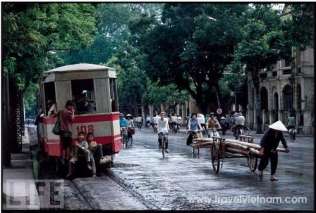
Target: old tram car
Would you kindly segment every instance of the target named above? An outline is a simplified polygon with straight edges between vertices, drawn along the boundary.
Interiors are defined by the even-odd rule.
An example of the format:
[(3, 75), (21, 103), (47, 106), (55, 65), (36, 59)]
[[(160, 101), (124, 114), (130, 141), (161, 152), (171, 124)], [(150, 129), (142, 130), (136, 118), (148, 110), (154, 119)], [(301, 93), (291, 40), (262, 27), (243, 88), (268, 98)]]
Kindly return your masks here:
[[(77, 137), (78, 133), (82, 131), (86, 133), (93, 132), (95, 140), (98, 144), (102, 144), (103, 154), (111, 157), (113, 163), (113, 156), (120, 151), (122, 146), (120, 134), (117, 90), (116, 81), (116, 73), (114, 69), (105, 66), (90, 64), (75, 64), (60, 67), (44, 72), (40, 85), (40, 100), (42, 109), (46, 116), (43, 118), (42, 127), (39, 135), (43, 150), (49, 157), (58, 157), (61, 155), (60, 150), (60, 140), (58, 135), (53, 134), (52, 130), (56, 121), (56, 117), (48, 115), (49, 108), (48, 103), (55, 103), (56, 111), (64, 109), (67, 100), (73, 100), (76, 105), (75, 119), (72, 125), (73, 140)], [(82, 98), (89, 107), (82, 107)]]

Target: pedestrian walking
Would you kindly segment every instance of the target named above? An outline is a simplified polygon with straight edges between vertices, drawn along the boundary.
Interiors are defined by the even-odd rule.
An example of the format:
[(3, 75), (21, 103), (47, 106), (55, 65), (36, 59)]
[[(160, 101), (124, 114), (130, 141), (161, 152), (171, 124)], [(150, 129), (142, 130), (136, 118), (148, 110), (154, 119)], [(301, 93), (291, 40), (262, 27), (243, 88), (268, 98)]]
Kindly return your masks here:
[(263, 171), (267, 166), (269, 159), (271, 163), (271, 176), (270, 181), (274, 181), (278, 180), (275, 175), (277, 167), (278, 161), (278, 154), (276, 150), (279, 145), (280, 140), (288, 153), (289, 151), (286, 141), (283, 136), (282, 131), (287, 131), (287, 129), (281, 121), (277, 121), (269, 126), (269, 128), (265, 133), (262, 139), (261, 140), (260, 145), (261, 147), (260, 152), (262, 156), (259, 165), (258, 169), (259, 171), (259, 175), (262, 179), (263, 173)]

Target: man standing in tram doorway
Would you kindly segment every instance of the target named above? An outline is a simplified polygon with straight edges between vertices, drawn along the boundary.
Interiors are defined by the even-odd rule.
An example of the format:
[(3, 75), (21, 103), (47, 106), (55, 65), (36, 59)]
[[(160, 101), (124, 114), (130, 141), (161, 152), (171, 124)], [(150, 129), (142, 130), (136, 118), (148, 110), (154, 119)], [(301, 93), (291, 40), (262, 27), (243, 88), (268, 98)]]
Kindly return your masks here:
[(65, 109), (59, 112), (58, 115), (59, 117), (60, 115), (60, 125), (61, 131), (60, 135), (61, 147), (61, 152), (63, 159), (68, 161), (70, 157), (70, 149), (72, 142), (72, 123), (74, 119), (74, 114), (75, 110), (74, 107), (74, 103), (70, 100), (69, 100), (66, 102)]
[(269, 128), (265, 133), (260, 143), (261, 148), (260, 151), (262, 155), (262, 157), (258, 168), (259, 170), (259, 177), (262, 178), (263, 176), (263, 171), (266, 167), (268, 163), (268, 162), (270, 158), (271, 166), (271, 176), (270, 180), (272, 181), (276, 181), (278, 180), (275, 176), (276, 171), (278, 162), (278, 154), (276, 148), (277, 150), (280, 141), (281, 141), (286, 150), (286, 152), (290, 152), (289, 151), (286, 141), (283, 136), (282, 131), (287, 131), (287, 129), (281, 121), (277, 121), (269, 126)]

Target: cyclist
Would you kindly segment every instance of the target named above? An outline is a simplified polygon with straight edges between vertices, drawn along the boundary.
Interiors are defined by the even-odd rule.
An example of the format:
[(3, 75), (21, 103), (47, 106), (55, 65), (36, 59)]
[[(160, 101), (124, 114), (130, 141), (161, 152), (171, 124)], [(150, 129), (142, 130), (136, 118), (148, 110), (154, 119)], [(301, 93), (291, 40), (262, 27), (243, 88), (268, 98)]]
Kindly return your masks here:
[(154, 132), (155, 134), (157, 130), (157, 128), (159, 118), (158, 114), (155, 114), (155, 115), (152, 120), (152, 125)]
[(237, 140), (238, 138), (238, 137), (242, 132), (241, 130), (245, 128), (245, 117), (241, 114), (243, 113), (237, 113), (235, 118), (234, 121), (235, 126), (234, 128), (235, 132), (234, 130), (234, 134), (236, 138)]
[(197, 116), (198, 121), (201, 126), (203, 131), (207, 134), (208, 134), (207, 131), (206, 125), (205, 122), (205, 117), (202, 113), (198, 113)]
[(212, 137), (214, 136), (219, 137), (219, 134), (217, 130), (222, 128), (221, 127), (221, 126), (219, 122), (215, 116), (214, 113), (210, 113), (210, 116), (207, 123), (208, 123), (208, 129), (212, 130), (211, 131), (210, 135), (207, 136)]
[(229, 127), (229, 124), (226, 117), (224, 116), (223, 115), (220, 119), (220, 121), (219, 121), (222, 128), (222, 133), (224, 136), (226, 132)]
[(128, 114), (126, 115), (128, 123), (127, 128), (128, 136), (128, 140), (131, 140), (131, 143), (133, 143), (133, 134), (135, 134), (135, 126), (133, 121), (132, 116), (131, 114)]
[(197, 114), (196, 113), (192, 113), (191, 117), (188, 122), (188, 131), (189, 135), (187, 139), (187, 145), (193, 144), (192, 143), (193, 137), (198, 135), (197, 134), (202, 130), (202, 128), (197, 118)]
[(295, 116), (294, 112), (291, 112), (290, 116), (288, 118), (287, 129), (288, 129), (290, 134), (295, 141), (295, 135), (296, 131), (295, 124)]
[(121, 129), (125, 127), (126, 129), (128, 125), (128, 122), (126, 118), (125, 118), (123, 113), (120, 113), (120, 127)]
[(166, 137), (165, 148), (165, 150), (168, 154), (168, 138), (167, 138), (169, 127), (168, 123), (168, 119), (165, 116), (165, 112), (161, 112), (160, 115), (160, 117), (158, 121), (158, 134), (159, 150), (160, 148), (161, 150), (162, 142), (163, 137)]
[(178, 126), (177, 121), (177, 117), (174, 112), (171, 117), (170, 128), (173, 129), (174, 132), (177, 132)]
[(177, 115), (177, 123), (179, 130), (182, 124), (182, 117), (179, 115)]

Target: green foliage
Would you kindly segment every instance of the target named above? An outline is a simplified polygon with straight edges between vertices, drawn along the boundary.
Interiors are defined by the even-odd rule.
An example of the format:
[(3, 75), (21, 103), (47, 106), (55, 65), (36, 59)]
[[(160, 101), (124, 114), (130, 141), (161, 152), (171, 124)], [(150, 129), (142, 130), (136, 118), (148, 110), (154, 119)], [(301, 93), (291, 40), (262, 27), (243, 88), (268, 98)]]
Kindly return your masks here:
[(36, 116), (37, 112), (37, 105), (38, 101), (37, 96), (39, 88), (38, 89), (38, 84), (31, 83), (26, 90), (24, 94), (24, 99), (25, 111), (26, 117), (30, 118), (34, 118)]
[[(162, 12), (161, 21), (155, 17), (151, 16), (144, 16), (134, 20), (129, 26), (137, 43), (145, 55), (145, 69), (149, 76), (153, 81), (157, 81), (162, 85), (174, 82), (178, 88), (187, 90), (200, 106), (203, 111), (205, 108), (210, 101), (216, 102), (216, 92), (218, 95), (218, 82), (225, 68), (233, 60), (233, 50), (240, 38), (240, 33), (239, 29), (243, 19), (243, 13), (246, 9), (246, 5), (236, 4), (232, 5), (220, 4), (166, 4)], [(209, 18), (215, 18), (216, 22)], [(231, 18), (227, 19), (228, 15)]]
[(52, 51), (56, 51), (61, 49), (80, 48), (89, 44), (95, 29), (94, 7), (90, 4), (54, 3), (45, 4), (37, 3), (3, 3), (3, 52), (4, 70), (7, 70), (12, 78), (15, 78), (20, 89), (25, 91), (31, 82), (37, 82), (42, 72), (49, 67), (52, 66), (51, 61), (48, 61), (49, 58), (55, 57)]
[[(298, 47), (302, 48), (311, 44), (313, 32), (312, 27), (314, 22), (314, 18), (312, 14), (313, 6), (305, 4), (293, 4), (287, 5), (287, 9), (284, 9), (283, 14), (273, 9), (271, 4), (255, 4), (255, 7), (250, 7), (247, 13), (247, 22), (242, 29), (242, 40), (238, 45), (238, 47), (235, 52), (235, 58), (232, 67), (236, 68), (244, 64), (246, 65), (246, 71), (251, 72), (255, 85), (258, 85), (258, 72), (260, 69), (267, 68), (274, 64), (281, 59), (291, 59), (291, 49), (294, 47)], [(241, 68), (240, 72), (244, 72)]]
[(141, 59), (142, 55), (136, 49), (131, 46), (126, 46), (114, 56), (110, 59), (107, 65), (115, 68), (117, 72), (118, 78), (118, 84), (119, 100), (120, 106), (124, 107), (129, 106), (136, 111), (138, 104), (143, 103), (143, 95), (145, 91), (146, 77), (145, 73), (139, 66)]
[(301, 3), (299, 4), (285, 4), (285, 8), (284, 13), (282, 18), (283, 22), (282, 28), (285, 35), (286, 39), (290, 41), (293, 47), (297, 47), (303, 49), (307, 46), (313, 46), (314, 37), (315, 17), (314, 18), (315, 12), (315, 4)]
[(188, 100), (188, 96), (187, 92), (179, 90), (175, 84), (171, 84), (164, 86), (160, 86), (158, 82), (153, 82), (148, 79), (147, 84), (146, 90), (146, 94), (144, 95), (144, 99), (147, 104), (152, 104), (150, 105), (158, 106), (161, 104), (178, 104), (183, 103)]

